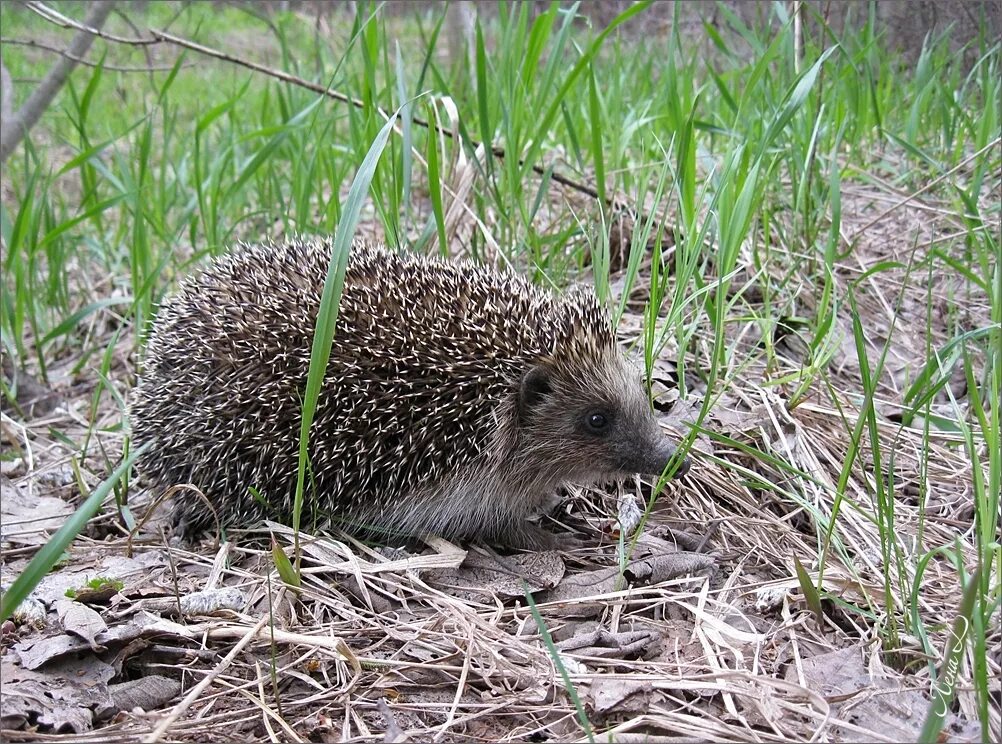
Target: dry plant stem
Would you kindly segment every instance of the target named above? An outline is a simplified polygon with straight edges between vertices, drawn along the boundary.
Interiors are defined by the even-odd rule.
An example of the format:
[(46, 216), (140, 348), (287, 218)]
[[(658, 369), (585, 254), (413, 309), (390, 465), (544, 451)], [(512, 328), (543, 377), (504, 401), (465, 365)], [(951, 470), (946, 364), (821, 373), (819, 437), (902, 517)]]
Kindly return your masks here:
[[(262, 671), (260, 661), (255, 661), (254, 666), (256, 673), (258, 697), (256, 698), (249, 692), (245, 690), (239, 690), (234, 686), (226, 682), (223, 683), (245, 698), (260, 710), (262, 714), (262, 723), (269, 733), (269, 740), (275, 742), (285, 741), (296, 742), (302, 742), (307, 741), (299, 736), (286, 720), (266, 703), (266, 694), (264, 683), (267, 677)], [(283, 729), (283, 738), (278, 738), (270, 721), (274, 721)]]
[(891, 213), (915, 199), (920, 195), (968, 164), (988, 152), (997, 148), (1002, 141), (1002, 137), (998, 137), (982, 148), (966, 158), (955, 166), (910, 195), (889, 207), (856, 231), (849, 244), (854, 244), (859, 237), (870, 228), (882, 220)]
[(263, 627), (269, 621), (269, 617), (266, 613), (243, 637), (223, 660), (193, 688), (183, 700), (174, 707), (171, 711), (144, 740), (145, 744), (153, 744), (159, 741), (173, 723), (195, 702), (218, 675), (222, 673), (243, 650), (247, 646), (256, 638)]
[[(0, 37), (0, 44), (8, 44), (28, 47), (58, 54), (86, 67), (95, 68), (99, 64), (83, 58), (74, 56), (66, 50), (31, 39), (26, 40)], [(107, 71), (124, 72), (165, 72), (173, 69), (173, 64), (167, 65), (133, 66), (120, 66), (109, 64), (102, 64), (102, 68)], [(181, 67), (183, 68), (190, 67), (189, 63)]]
[[(248, 640), (242, 628), (234, 626), (226, 626), (205, 630), (207, 637), (211, 639), (225, 639), (235, 637), (240, 637), (242, 643), (260, 636), (259, 640), (272, 641), (279, 643), (305, 645), (309, 647), (322, 648), (337, 653), (349, 663), (356, 674), (360, 673), (363, 667), (363, 660), (367, 666), (393, 666), (392, 662), (375, 659), (359, 659), (342, 639), (309, 635), (283, 631), (277, 628), (267, 633), (260, 633), (262, 624), (258, 623)], [(281, 596), (275, 601), (276, 606), (282, 600)]]
[[(467, 653), (464, 663), (462, 671), (457, 685), (456, 692), (452, 705), (449, 711), (447, 719), (432, 739), (436, 742), (441, 741), (442, 738), (454, 722), (456, 713), (466, 686), (469, 671), (471, 662), (471, 656)], [(473, 648), (475, 625), (470, 625), (469, 634), (467, 640), (467, 649)]]
[(17, 112), (0, 122), (0, 163), (4, 162), (39, 119), (63, 85), (71, 72), (90, 47), (95, 35), (93, 29), (98, 29), (105, 21), (114, 6), (113, 0), (97, 0), (91, 6), (82, 28), (78, 30), (64, 56), (58, 58), (45, 77)]
[(107, 33), (100, 30), (100, 25), (89, 23), (89, 18), (81, 22), (77, 22), (40, 2), (34, 1), (28, 1), (26, 6), (49, 22), (64, 28), (72, 28), (106, 40), (133, 45), (154, 44), (158, 42), (154, 39), (128, 38)]

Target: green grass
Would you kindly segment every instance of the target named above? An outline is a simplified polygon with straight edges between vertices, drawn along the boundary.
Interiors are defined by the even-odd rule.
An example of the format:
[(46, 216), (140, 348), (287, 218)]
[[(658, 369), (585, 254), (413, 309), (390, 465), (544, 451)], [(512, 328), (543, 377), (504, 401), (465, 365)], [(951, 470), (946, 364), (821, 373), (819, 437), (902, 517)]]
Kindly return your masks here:
[[(823, 510), (795, 490), (779, 490), (812, 515), (819, 555), (834, 551), (851, 566), (852, 553), (839, 536), (843, 510), (856, 510), (877, 526), (884, 597), (859, 611), (879, 617), (876, 630), (889, 652), (916, 635), (930, 659), (943, 658), (929, 639), (955, 619), (922, 616), (922, 570), (935, 555), (956, 563), (958, 585), (977, 568), (969, 637), (979, 714), (986, 723), (990, 703), (984, 641), (1000, 603), (999, 499), (1002, 488), (1002, 270), (999, 265), (1000, 55), (998, 46), (974, 42), (975, 65), (966, 67), (946, 36), (930, 38), (914, 66), (890, 50), (865, 3), (848, 6), (863, 17), (858, 31), (807, 35), (799, 61), (784, 4), (770, 6), (770, 25), (750, 29), (728, 12), (696, 42), (672, 35), (665, 54), (640, 53), (630, 40), (573, 25), (573, 13), (555, 6), (531, 20), (527, 4), (507, 6), (477, 29), (473, 69), (448, 63), (430, 47), (441, 31), (441, 12), (416, 19), (386, 16), (375, 4), (327, 37), (293, 14), (276, 14), (271, 29), (244, 11), (207, 4), (153, 3), (126, 11), (139, 28), (162, 28), (175, 16), (170, 32), (291, 72), (366, 102), (359, 110), (287, 83), (165, 45), (156, 47), (161, 70), (143, 73), (80, 67), (27, 141), (5, 164), (0, 230), (3, 239), (2, 352), (46, 379), (52, 363), (73, 358), (73, 375), (102, 368), (89, 419), (95, 427), (101, 397), (118, 395), (110, 381), (110, 351), (121, 336), (138, 352), (160, 297), (198, 262), (238, 240), (292, 232), (334, 234), (349, 209), (342, 196), (386, 123), (378, 111), (402, 111), (400, 132), (389, 137), (369, 172), (372, 211), (350, 216), (377, 225), (390, 244), (438, 250), (446, 243), (447, 189), (460, 148), (472, 160), (475, 139), (503, 147), (505, 158), (486, 158), (467, 202), (500, 247), (500, 259), (544, 283), (593, 282), (602, 298), (611, 298), (608, 226), (615, 216), (605, 197), (646, 207), (633, 226), (624, 275), (646, 298), (641, 349), (649, 373), (662, 350), (678, 345), (682, 397), (702, 389), (700, 421), (748, 369), (761, 367), (760, 386), (783, 394), (791, 410), (813, 397), (842, 411), (845, 454)], [(876, 404), (890, 399), (903, 410), (897, 424), (922, 428), (927, 445), (943, 431), (955, 435), (971, 466), (974, 516), (969, 546), (902, 543), (897, 522), (896, 439), (881, 434), (888, 420)], [(893, 395), (886, 370), (889, 342), (873, 344), (860, 297), (877, 283), (891, 305), (926, 285), (921, 356)], [(935, 243), (893, 231), (887, 255), (874, 254), (871, 221), (890, 201), (861, 217), (846, 211), (846, 186), (870, 185), (903, 198), (930, 185), (925, 193), (943, 226)], [(3, 3), (0, 12), (5, 37), (64, 38), (22, 6)], [(41, 77), (52, 59), (6, 44), (3, 58), (14, 79)], [(90, 56), (111, 65), (144, 65), (143, 49), (96, 42)], [(738, 443), (786, 479), (811, 477), (765, 447)], [(431, 134), (408, 116), (448, 124), (447, 95), (457, 109), (459, 141)], [(594, 187), (601, 199), (559, 196), (555, 172)], [(778, 349), (780, 331), (790, 330), (803, 347), (803, 363), (793, 368)], [(848, 333), (859, 374), (835, 373), (840, 333)], [(955, 278), (944, 310), (931, 285), (941, 275)], [(468, 242), (473, 257), (489, 256), (489, 241), (475, 228)], [(864, 500), (846, 486), (861, 469), (869, 473)], [(955, 373), (967, 378), (967, 398), (958, 402), (948, 382)], [(135, 33), (113, 15), (108, 28), (128, 37)], [(540, 219), (549, 203), (564, 209), (558, 219)], [(920, 500), (936, 486), (919, 473)], [(983, 308), (986, 321), (972, 326), (970, 308)], [(653, 237), (653, 268), (641, 268)], [(749, 327), (761, 341), (750, 346), (741, 331)], [(79, 457), (93, 456), (87, 438)]]

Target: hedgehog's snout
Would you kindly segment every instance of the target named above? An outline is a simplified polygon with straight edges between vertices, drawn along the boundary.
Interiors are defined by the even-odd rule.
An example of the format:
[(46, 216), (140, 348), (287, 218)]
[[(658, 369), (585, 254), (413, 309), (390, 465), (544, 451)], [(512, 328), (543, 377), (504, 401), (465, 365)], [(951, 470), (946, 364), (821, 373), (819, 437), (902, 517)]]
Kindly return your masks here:
[[(666, 438), (664, 448), (668, 455), (664, 460), (664, 466), (658, 474), (662, 473), (672, 459), (677, 457), (677, 447)], [(686, 456), (681, 459), (674, 472), (673, 478), (680, 478), (688, 472), (691, 466), (691, 462), (690, 457)]]
[[(624, 464), (624, 470), (646, 475), (660, 476), (673, 460), (677, 458), (677, 447), (670, 439), (659, 432), (652, 437), (644, 446), (639, 447), (632, 457), (628, 457)], [(686, 474), (690, 468), (691, 464), (689, 457), (684, 457), (676, 467), (673, 477), (679, 478)]]
[(679, 478), (687, 474), (691, 467), (691, 461), (689, 457), (685, 456), (680, 463), (674, 473), (674, 478)]

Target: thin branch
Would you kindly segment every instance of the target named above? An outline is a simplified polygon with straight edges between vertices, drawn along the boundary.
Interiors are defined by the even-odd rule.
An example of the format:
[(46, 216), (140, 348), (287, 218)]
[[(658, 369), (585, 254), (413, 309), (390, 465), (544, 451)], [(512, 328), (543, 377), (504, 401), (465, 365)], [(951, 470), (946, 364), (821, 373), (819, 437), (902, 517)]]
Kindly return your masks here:
[[(150, 31), (157, 41), (163, 41), (183, 47), (204, 55), (237, 65), (312, 91), (363, 110), (368, 107), (363, 101), (280, 70), (259, 64), (163, 31), (152, 29)], [(550, 177), (553, 181), (598, 200), (599, 195), (596, 189), (553, 170)], [(437, 126), (415, 115), (412, 119), (412, 123), (420, 127), (434, 130), (450, 139), (454, 136), (451, 130)], [(614, 197), (607, 197), (606, 202), (614, 209), (634, 212), (629, 206)], [(492, 145), (488, 147), (495, 157), (504, 158), (506, 154), (504, 147)], [(537, 174), (543, 176), (547, 171), (542, 165), (533, 165), (532, 170)], [(377, 106), (377, 113), (385, 120), (389, 120), (389, 114)], [(470, 144), (474, 150), (482, 144), (471, 137)], [(519, 165), (525, 165), (524, 160), (519, 159)]]
[(862, 227), (855, 231), (849, 243), (854, 244), (862, 234), (896, 210), (914, 200), (921, 194), (927, 191), (972, 161), (986, 153), (997, 148), (1002, 142), (1002, 138), (997, 138), (978, 151), (969, 156), (952, 168), (931, 181), (921, 188), (892, 205), (872, 219)]
[[(311, 82), (281, 70), (268, 67), (252, 61), (230, 55), (224, 52), (160, 30), (152, 29), (150, 31), (156, 41), (163, 41), (195, 51), (201, 54), (225, 61), (313, 91), (322, 94), (339, 101), (350, 104), (359, 109), (366, 109), (366, 104), (362, 101), (316, 83)], [(427, 122), (415, 116), (414, 123), (427, 128), (429, 126)], [(377, 107), (377, 111), (386, 121), (390, 116), (381, 108)]]
[(9, 73), (0, 59), (0, 126), (12, 116), (14, 99), (13, 83)]
[(90, 47), (95, 35), (95, 31), (103, 24), (113, 7), (113, 0), (97, 0), (90, 5), (90, 10), (82, 26), (72, 40), (65, 56), (60, 57), (16, 113), (0, 122), (0, 163), (4, 162), (39, 119), (63, 85), (77, 62), (75, 58), (83, 58)]
[[(121, 9), (116, 9), (115, 14), (138, 36), (142, 33), (139, 29)], [(150, 45), (140, 45), (139, 47), (143, 54), (148, 68), (153, 68), (154, 66), (150, 48)], [(149, 72), (151, 85), (156, 88), (153, 72)]]
[[(25, 4), (30, 9), (48, 21), (64, 28), (71, 28), (110, 41), (132, 45), (145, 45), (158, 43), (157, 39), (130, 38), (118, 36), (101, 31), (100, 27), (104, 21), (103, 17), (97, 24), (92, 22), (89, 15), (82, 23), (78, 22), (35, 0), (31, 0)], [(100, 4), (102, 0), (98, 0), (94, 5)]]
[[(16, 45), (33, 48), (59, 54), (72, 60), (78, 64), (91, 68), (98, 67), (100, 64), (83, 58), (73, 56), (66, 50), (34, 40), (25, 40), (0, 37), (0, 44)], [(149, 72), (168, 71), (173, 69), (173, 65), (127, 67), (109, 64), (100, 65), (104, 70), (122, 72)], [(190, 62), (181, 66), (184, 68), (192, 66)]]
[[(368, 107), (363, 101), (283, 71), (228, 54), (224, 52), (169, 33), (164, 30), (149, 29), (153, 38), (128, 38), (102, 32), (97, 25), (86, 20), (82, 23), (70, 19), (36, 0), (32, 0), (26, 4), (32, 10), (56, 25), (77, 29), (81, 32), (107, 40), (129, 45), (147, 45), (165, 42), (186, 48), (201, 54), (237, 65), (312, 91), (363, 110)], [(600, 198), (597, 189), (553, 170), (549, 176), (554, 182), (595, 199)], [(435, 125), (416, 115), (411, 117), (414, 125), (433, 130), (451, 139), (454, 135), (452, 131)], [(622, 210), (634, 215), (635, 210), (614, 196), (606, 197), (606, 203), (614, 210)], [(497, 159), (506, 157), (505, 148), (490, 144), (489, 149)], [(531, 170), (538, 175), (545, 176), (547, 169), (536, 163)], [(482, 144), (471, 137), (469, 144), (474, 151)], [(388, 120), (389, 114), (377, 106), (377, 111), (384, 120)], [(524, 166), (526, 162), (520, 158), (518, 162)]]

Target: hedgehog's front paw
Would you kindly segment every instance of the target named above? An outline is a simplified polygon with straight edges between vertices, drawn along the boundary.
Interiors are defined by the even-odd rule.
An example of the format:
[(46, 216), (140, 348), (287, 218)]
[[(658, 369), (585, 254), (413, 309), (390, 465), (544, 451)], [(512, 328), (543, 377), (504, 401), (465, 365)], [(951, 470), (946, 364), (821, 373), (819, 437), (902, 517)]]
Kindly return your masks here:
[(497, 535), (497, 542), (507, 548), (519, 550), (541, 551), (556, 550), (568, 551), (588, 547), (590, 543), (565, 533), (557, 534), (549, 531), (534, 522), (522, 522)]

